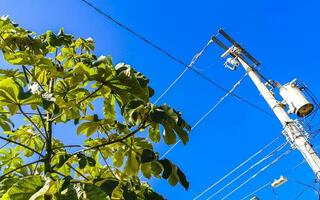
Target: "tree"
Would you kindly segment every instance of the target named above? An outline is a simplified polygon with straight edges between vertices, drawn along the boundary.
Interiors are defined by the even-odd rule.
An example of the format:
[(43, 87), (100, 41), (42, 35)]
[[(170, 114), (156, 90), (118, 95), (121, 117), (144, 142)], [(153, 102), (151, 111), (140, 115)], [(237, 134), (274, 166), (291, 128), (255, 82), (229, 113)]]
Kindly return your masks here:
[[(140, 173), (148, 179), (152, 177), (167, 179), (171, 185), (181, 184), (185, 189), (189, 188), (189, 183), (180, 168), (167, 159), (160, 159), (159, 154), (153, 150), (153, 144), (160, 142), (161, 137), (167, 145), (174, 144), (178, 137), (185, 145), (188, 141), (188, 134), (190, 127), (176, 110), (164, 104), (159, 106), (149, 103), (154, 91), (149, 85), (149, 80), (141, 73), (136, 71), (127, 64), (121, 63), (114, 66), (110, 57), (101, 56), (97, 57), (93, 54), (94, 42), (91, 38), (86, 39), (80, 38), (76, 39), (71, 35), (65, 34), (63, 28), (56, 35), (51, 31), (38, 35), (20, 27), (7, 17), (1, 17), (0, 22), (0, 48), (5, 60), (11, 65), (11, 69), (0, 69), (0, 125), (3, 130), (0, 139), (6, 142), (4, 146), (0, 151), (0, 165), (2, 174), (0, 178), (0, 195), (2, 199), (147, 199), (164, 199), (161, 195), (156, 193), (148, 184), (139, 180)], [(57, 134), (73, 134), (82, 135), (87, 138), (80, 144), (64, 144), (63, 140), (56, 139)], [(57, 126), (76, 126), (76, 133), (54, 131)], [(22, 124), (18, 128), (14, 124)], [(25, 122), (20, 123), (23, 117)]]

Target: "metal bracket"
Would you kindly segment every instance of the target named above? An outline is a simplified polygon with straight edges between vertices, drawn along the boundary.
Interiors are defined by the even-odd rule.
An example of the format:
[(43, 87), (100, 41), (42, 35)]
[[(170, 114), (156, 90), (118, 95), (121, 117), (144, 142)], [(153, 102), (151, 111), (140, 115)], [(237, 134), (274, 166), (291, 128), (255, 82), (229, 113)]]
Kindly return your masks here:
[(250, 54), (243, 48), (232, 38), (222, 29), (220, 29), (219, 32), (222, 36), (232, 44), (232, 45), (229, 49), (217, 36), (213, 36), (212, 39), (215, 43), (223, 49), (226, 51), (220, 56), (223, 58), (224, 58), (230, 55), (232, 58), (236, 58), (240, 57), (241, 58), (250, 66), (251, 66), (249, 62), (247, 61), (250, 61), (254, 68), (255, 67), (261, 64)]

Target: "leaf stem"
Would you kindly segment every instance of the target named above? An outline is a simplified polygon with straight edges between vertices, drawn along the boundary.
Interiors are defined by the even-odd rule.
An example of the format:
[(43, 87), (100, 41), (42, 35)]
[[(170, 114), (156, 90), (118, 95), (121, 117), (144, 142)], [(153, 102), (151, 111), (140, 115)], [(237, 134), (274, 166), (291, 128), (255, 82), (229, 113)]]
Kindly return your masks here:
[(118, 139), (112, 140), (114, 141), (110, 141), (94, 146), (84, 149), (83, 149), (72, 154), (72, 156), (84, 152), (94, 149), (95, 149), (105, 146), (110, 145), (115, 143), (120, 142), (132, 136), (138, 132), (142, 129), (146, 128), (148, 126), (139, 126), (139, 127), (130, 133), (123, 137)]
[(33, 164), (44, 161), (44, 159), (40, 159), (40, 160), (35, 161), (21, 166), (14, 169), (4, 174), (0, 177), (0, 181), (1, 180), (6, 176), (18, 170)]
[[(25, 114), (30, 115), (44, 115), (42, 116), (46, 115), (42, 113), (38, 114), (40, 113), (29, 112), (25, 112)], [(12, 114), (8, 111), (0, 111), (0, 114)], [(21, 112), (17, 112), (16, 114), (23, 114)]]
[(67, 165), (77, 173), (82, 177), (88, 181), (90, 180), (86, 177), (80, 172), (71, 165), (68, 163), (66, 163)]
[(101, 88), (105, 85), (104, 84), (103, 82), (100, 86), (87, 96), (78, 102), (77, 104), (79, 104), (91, 97), (101, 89), (103, 89)]
[(45, 90), (43, 86), (42, 86), (34, 75), (34, 74), (31, 73), (31, 72), (26, 66), (22, 65), (22, 66), (31, 76), (38, 85), (39, 85), (41, 89), (45, 92)]
[(45, 139), (46, 137), (39, 128), (32, 120), (26, 113), (25, 114), (21, 107), (19, 104), (18, 107), (20, 111), (28, 120), (37, 130)]
[(12, 140), (4, 137), (0, 136), (0, 139), (4, 140), (8, 142), (13, 143), (17, 145), (21, 146), (37, 154), (43, 158), (44, 156), (40, 153), (33, 149), (23, 144)]

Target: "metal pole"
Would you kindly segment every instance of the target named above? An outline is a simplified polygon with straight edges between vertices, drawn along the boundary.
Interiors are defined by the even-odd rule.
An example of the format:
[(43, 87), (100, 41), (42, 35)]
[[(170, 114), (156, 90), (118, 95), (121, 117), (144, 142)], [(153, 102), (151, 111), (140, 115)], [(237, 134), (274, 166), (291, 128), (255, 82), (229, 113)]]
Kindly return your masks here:
[(251, 67), (246, 63), (242, 57), (238, 56), (237, 58), (254, 83), (261, 94), (273, 111), (283, 126), (283, 133), (288, 141), (290, 142), (293, 148), (297, 148), (303, 156), (319, 180), (320, 178), (320, 160), (318, 156), (314, 150), (312, 146), (304, 135), (305, 131), (303, 127), (297, 121), (293, 121), (281, 105), (270, 91), (262, 81), (258, 73)]

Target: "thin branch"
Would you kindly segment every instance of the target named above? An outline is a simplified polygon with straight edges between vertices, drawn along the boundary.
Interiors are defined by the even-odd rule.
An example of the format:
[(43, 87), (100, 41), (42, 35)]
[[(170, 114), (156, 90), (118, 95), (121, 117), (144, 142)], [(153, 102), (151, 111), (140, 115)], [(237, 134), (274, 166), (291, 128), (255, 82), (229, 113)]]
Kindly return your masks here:
[(23, 65), (22, 66), (24, 75), (27, 83), (29, 84), (30, 83), (29, 79), (27, 75), (26, 67)]
[(29, 122), (33, 124), (33, 125), (44, 138), (46, 138), (46, 137), (39, 128), (32, 120), (26, 113), (25, 114), (21, 107), (22, 106), (18, 105), (20, 112), (27, 118)]
[[(38, 162), (35, 167), (33, 172), (31, 173), (34, 175), (38, 167), (38, 163), (39, 164)], [(40, 153), (42, 153), (45, 147), (45, 145), (43, 145), (43, 146)], [(40, 155), (39, 158), (37, 159), (40, 159)]]
[(61, 176), (66, 177), (68, 177), (66, 175), (62, 174), (62, 173), (55, 170), (50, 171), (53, 173), (55, 173)]
[(26, 66), (22, 65), (23, 68), (24, 66), (24, 68), (31, 76), (34, 80), (40, 87), (45, 93), (45, 90), (43, 86), (41, 85), (37, 79)]
[[(29, 80), (26, 73), (27, 71), (31, 76), (39, 85), (44, 92), (45, 90), (41, 84), (40, 84), (36, 78), (29, 70), (25, 65), (22, 65), (23, 70), (25, 77), (25, 78), (28, 84), (29, 82)], [(13, 49), (9, 46), (7, 45), (12, 52), (13, 53), (15, 53), (14, 49)], [(1, 39), (5, 42), (5, 40), (2, 35), (1, 33), (0, 35)]]
[(44, 161), (44, 159), (40, 159), (40, 160), (35, 161), (21, 166), (10, 171), (4, 174), (0, 177), (0, 180), (2, 180), (5, 176), (14, 172), (18, 170), (33, 164)]
[(41, 121), (43, 125), (44, 129), (47, 135), (47, 133), (45, 121), (42, 115), (41, 114), (41, 113), (37, 105), (36, 108), (36, 109), (39, 114)]
[(90, 180), (86, 177), (80, 172), (71, 165), (68, 163), (66, 163), (67, 165), (77, 173), (82, 177), (88, 181)]
[(71, 144), (72, 145), (68, 145), (60, 146), (52, 148), (52, 150), (60, 149), (65, 148), (86, 148), (89, 146), (85, 145)]
[(52, 122), (59, 118), (60, 117), (64, 114), (62, 111), (61, 113), (54, 117), (49, 120), (52, 121)]
[(98, 149), (98, 150), (101, 156), (104, 161), (110, 172), (113, 176), (114, 178), (118, 178), (117, 177), (113, 171), (111, 167), (108, 163), (106, 159), (99, 148)]
[(1, 149), (7, 146), (10, 142), (8, 140), (5, 144), (0, 147), (0, 149)]
[[(104, 83), (102, 83), (99, 87), (87, 96), (83, 98), (83, 99), (76, 103), (79, 105), (84, 101), (90, 98), (90, 97), (94, 97), (92, 96), (99, 91), (104, 85)], [(50, 119), (50, 121), (54, 121), (63, 115), (64, 114), (63, 112), (61, 113), (54, 117), (55, 118)]]
[(84, 149), (81, 150), (72, 154), (72, 156), (84, 152), (94, 149), (95, 149), (105, 146), (110, 145), (115, 143), (120, 142), (132, 136), (138, 132), (142, 129), (146, 128), (146, 126), (141, 126), (143, 127), (139, 127), (135, 130), (123, 137), (115, 140), (106, 142), (98, 145), (94, 146)]
[[(43, 115), (43, 116), (46, 114), (40, 113), (42, 114), (30, 112), (25, 112), (25, 114), (30, 115)], [(8, 111), (0, 111), (0, 114), (12, 114)], [(22, 116), (22, 113), (20, 112), (15, 113), (17, 114), (21, 114)]]
[(87, 96), (78, 102), (77, 104), (80, 104), (84, 101), (91, 97), (101, 89), (104, 85), (104, 83), (102, 83), (99, 87)]
[(43, 158), (44, 156), (40, 153), (33, 149), (25, 145), (20, 143), (4, 137), (0, 136), (0, 139), (4, 140), (8, 142), (13, 143), (17, 145), (21, 146), (37, 154)]

